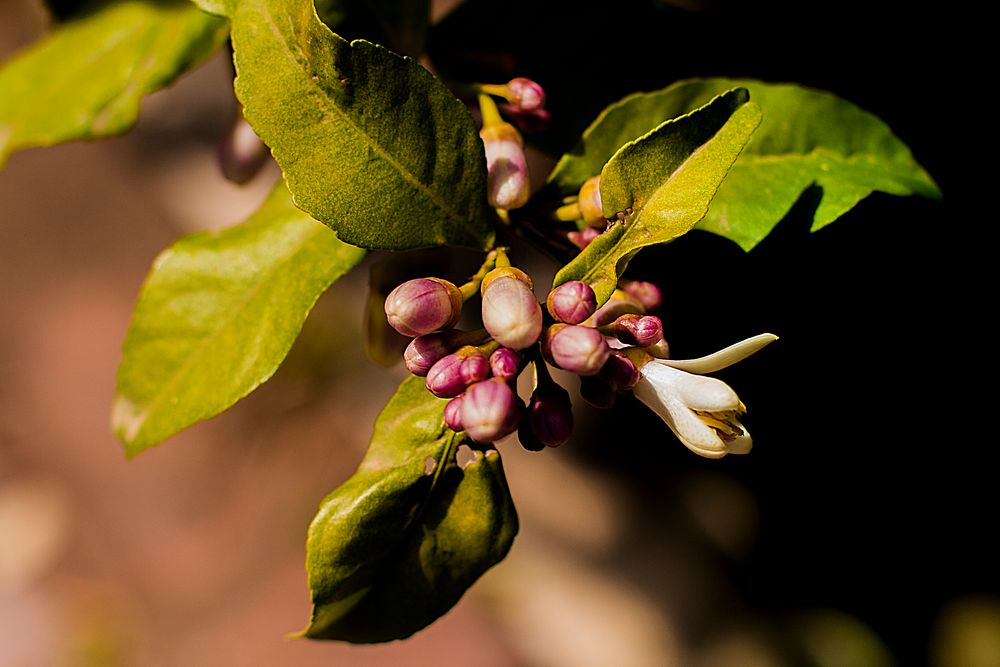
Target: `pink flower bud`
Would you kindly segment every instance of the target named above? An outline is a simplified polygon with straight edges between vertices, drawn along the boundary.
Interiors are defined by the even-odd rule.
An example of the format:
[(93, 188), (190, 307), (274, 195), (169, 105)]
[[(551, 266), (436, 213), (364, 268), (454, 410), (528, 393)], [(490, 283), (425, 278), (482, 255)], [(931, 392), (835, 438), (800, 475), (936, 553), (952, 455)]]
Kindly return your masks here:
[(507, 98), (512, 104), (517, 106), (521, 111), (533, 111), (543, 108), (545, 101), (545, 92), (541, 85), (530, 79), (522, 77), (517, 77), (507, 83)]
[(542, 329), (542, 312), (531, 288), (530, 281), (522, 271), (509, 267), (492, 270), (484, 279), (482, 289), (482, 319), (484, 326), (491, 336), (503, 346), (516, 350), (527, 348), (537, 341)]
[(505, 382), (496, 378), (473, 384), (464, 394), (461, 405), (461, 422), (466, 433), (475, 440), (483, 442), (493, 442), (513, 432), (517, 427), (523, 411), (523, 403)]
[(435, 278), (419, 278), (402, 283), (389, 294), (385, 302), (385, 312), (390, 325), (402, 334), (413, 337), (452, 327), (456, 324), (461, 314), (463, 299), (461, 293), (454, 284), (446, 280)]
[(613, 322), (622, 315), (630, 313), (645, 314), (641, 303), (633, 297), (621, 290), (615, 290), (611, 298), (595, 312), (595, 313), (586, 323), (593, 326), (602, 326)]
[(412, 374), (423, 377), (427, 375), (431, 367), (444, 357), (452, 352), (458, 345), (464, 333), (454, 330), (421, 335), (412, 339), (403, 354), (405, 365)]
[(646, 347), (654, 344), (663, 339), (662, 322), (658, 317), (645, 315), (631, 314), (625, 314), (617, 318), (614, 323), (608, 326), (608, 332), (623, 343), (640, 347)]
[(598, 377), (608, 383), (614, 391), (623, 392), (631, 390), (639, 380), (640, 373), (634, 362), (619, 350), (611, 350), (609, 357), (599, 373)]
[(579, 191), (578, 205), (585, 224), (589, 226), (603, 230), (607, 225), (607, 220), (604, 215), (599, 187), (600, 180), (600, 176), (594, 176), (586, 181)]
[(249, 124), (240, 114), (234, 120), (222, 141), (218, 146), (217, 155), (220, 169), (227, 180), (240, 185), (247, 183), (259, 172), (269, 156), (269, 152), (266, 146), (260, 139)]
[(509, 348), (501, 347), (494, 351), (489, 358), (490, 367), (494, 376), (503, 380), (511, 380), (517, 377), (520, 371), (521, 358), (518, 354)]
[(569, 241), (578, 247), (582, 250), (586, 248), (589, 244), (601, 234), (603, 230), (593, 227), (587, 227), (580, 231), (569, 232), (567, 236), (568, 236)]
[(581, 377), (580, 395), (583, 399), (595, 408), (602, 409), (608, 409), (613, 406), (615, 398), (615, 393), (611, 386), (606, 382), (598, 377)]
[(662, 303), (662, 293), (658, 286), (650, 282), (634, 280), (623, 280), (618, 284), (621, 289), (641, 303), (645, 311), (648, 312), (659, 308)]
[(538, 109), (530, 111), (522, 111), (518, 107), (508, 104), (501, 104), (500, 107), (504, 112), (517, 127), (521, 131), (527, 134), (532, 134), (544, 131), (551, 124), (551, 115), (546, 109)]
[(557, 367), (582, 376), (592, 376), (597, 374), (608, 358), (610, 350), (602, 334), (595, 329), (586, 326), (557, 324), (549, 328), (543, 341), (543, 352)]
[(492, 207), (503, 209), (511, 209), (523, 206), (528, 200), (530, 193), (530, 186), (527, 163), (523, 149), (523, 141), (518, 131), (508, 123), (484, 126), (480, 133), (484, 143), (487, 165), (488, 202)]
[(568, 392), (555, 383), (539, 384), (531, 398), (528, 407), (528, 420), (534, 433), (541, 442), (550, 447), (557, 447), (568, 440), (573, 430), (573, 421), (572, 406)]
[(549, 294), (547, 300), (547, 309), (555, 320), (571, 324), (579, 324), (593, 315), (596, 309), (596, 296), (590, 285), (581, 281), (575, 280), (564, 283), (553, 289)]
[(470, 385), (488, 378), (490, 369), (488, 361), (484, 355), (472, 346), (465, 346), (456, 352), (445, 356), (432, 366), (427, 374), (426, 385), (429, 390), (438, 397), (449, 398), (456, 396), (464, 391)]
[(461, 406), (464, 395), (460, 395), (451, 399), (446, 405), (444, 411), (444, 421), (447, 427), (457, 432), (463, 430), (461, 418)]

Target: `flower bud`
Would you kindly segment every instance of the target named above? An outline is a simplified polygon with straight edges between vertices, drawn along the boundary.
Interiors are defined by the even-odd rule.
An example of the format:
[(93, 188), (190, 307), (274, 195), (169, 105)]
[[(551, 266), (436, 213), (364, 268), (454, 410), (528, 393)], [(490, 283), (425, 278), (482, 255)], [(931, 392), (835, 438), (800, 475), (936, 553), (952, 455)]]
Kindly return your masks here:
[(475, 440), (483, 442), (493, 442), (513, 432), (517, 427), (523, 411), (523, 404), (506, 382), (496, 378), (473, 384), (464, 394), (461, 404), (461, 422), (466, 433)]
[(241, 114), (238, 114), (217, 149), (217, 156), (221, 172), (227, 180), (240, 185), (247, 183), (258, 173), (266, 161), (269, 155), (268, 149)]
[(589, 244), (601, 234), (602, 230), (594, 227), (587, 227), (580, 231), (569, 232), (567, 236), (568, 236), (569, 241), (578, 247), (582, 250), (586, 248)]
[(608, 358), (610, 350), (602, 334), (594, 328), (577, 325), (555, 324), (548, 329), (543, 340), (543, 352), (557, 367), (582, 376), (592, 376), (598, 373)]
[(588, 226), (603, 230), (607, 225), (607, 220), (604, 215), (599, 187), (600, 180), (600, 176), (594, 176), (587, 180), (581, 188), (579, 192), (578, 204), (584, 221)]
[(620, 289), (641, 303), (645, 311), (648, 312), (659, 308), (662, 303), (662, 293), (658, 286), (650, 282), (635, 280), (622, 280), (619, 284)]
[(574, 279), (555, 288), (549, 293), (546, 304), (548, 311), (555, 320), (571, 324), (579, 324), (593, 315), (596, 309), (596, 296), (589, 284)]
[(594, 407), (600, 409), (608, 409), (613, 406), (615, 398), (615, 393), (611, 386), (606, 382), (598, 377), (581, 377), (580, 395), (585, 401)]
[(442, 398), (451, 398), (463, 392), (469, 385), (486, 379), (489, 375), (490, 368), (486, 357), (473, 346), (465, 346), (457, 351), (442, 358), (431, 367), (427, 375), (426, 386), (435, 395)]
[(543, 108), (545, 101), (545, 92), (541, 85), (530, 79), (523, 77), (518, 77), (511, 80), (507, 83), (507, 100), (522, 111), (533, 111)]
[(542, 317), (541, 308), (534, 296), (529, 277), (519, 270), (509, 266), (492, 270), (484, 279), (482, 285), (482, 319), (484, 326), (491, 336), (503, 346), (516, 350), (527, 348), (538, 340), (542, 326)]
[(573, 421), (572, 406), (568, 392), (563, 388), (553, 382), (540, 384), (531, 397), (528, 408), (528, 420), (534, 433), (541, 442), (550, 447), (557, 447), (568, 440), (573, 430)]
[(403, 354), (405, 365), (412, 374), (423, 377), (427, 375), (431, 367), (444, 357), (453, 351), (467, 334), (456, 330), (450, 330), (441, 332), (421, 335), (412, 339)]
[(606, 382), (615, 392), (623, 392), (631, 390), (639, 380), (640, 373), (634, 362), (627, 356), (619, 350), (611, 350), (609, 357), (599, 373), (598, 377)]
[(638, 300), (621, 290), (616, 289), (609, 300), (599, 308), (591, 318), (585, 322), (589, 326), (603, 326), (613, 322), (622, 315), (630, 313), (645, 314), (642, 305)]
[(419, 278), (402, 283), (389, 294), (385, 302), (385, 312), (390, 325), (402, 334), (413, 337), (452, 327), (459, 321), (463, 300), (460, 290), (452, 283), (438, 278)]
[(521, 359), (519, 355), (509, 348), (501, 347), (494, 351), (489, 358), (490, 367), (493, 375), (503, 380), (512, 380), (519, 375)]
[(508, 104), (501, 104), (500, 107), (521, 132), (528, 134), (532, 134), (544, 131), (551, 124), (551, 115), (546, 109), (538, 109), (530, 111), (523, 111), (514, 105)]
[(640, 347), (646, 347), (654, 344), (663, 339), (662, 322), (658, 317), (638, 314), (625, 314), (617, 318), (612, 324), (608, 325), (606, 333), (614, 336), (623, 343)]
[(484, 126), (480, 133), (484, 143), (487, 165), (487, 173), (488, 201), (491, 206), (500, 209), (511, 209), (523, 206), (528, 200), (530, 193), (530, 186), (527, 163), (523, 149), (523, 141), (518, 131), (508, 123), (501, 122), (497, 124)]
[(446, 405), (444, 411), (444, 421), (447, 427), (456, 432), (463, 430), (461, 418), (461, 406), (464, 395), (460, 395), (451, 399)]

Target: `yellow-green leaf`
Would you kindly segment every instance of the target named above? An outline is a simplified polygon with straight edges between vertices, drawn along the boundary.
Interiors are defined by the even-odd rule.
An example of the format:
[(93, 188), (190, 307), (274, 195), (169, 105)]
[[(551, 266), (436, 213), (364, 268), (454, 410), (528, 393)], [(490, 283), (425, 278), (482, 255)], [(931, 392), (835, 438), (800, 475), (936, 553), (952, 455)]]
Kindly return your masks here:
[(445, 244), (484, 249), (493, 243), (493, 215), (487, 204), (484, 148), (470, 114), (445, 86), (416, 62), (364, 40), (348, 42), (330, 31), (317, 16), (312, 0), (240, 0), (229, 5), (237, 76), (236, 90), (249, 122), (272, 150), (298, 206), (335, 230), (343, 240), (363, 247), (398, 250)]
[(635, 253), (643, 247), (668, 241), (689, 231), (705, 214), (719, 186), (760, 122), (760, 109), (750, 101), (746, 89), (737, 89), (725, 93), (690, 114), (663, 123), (647, 134), (622, 146), (602, 169), (600, 187), (605, 216), (613, 219), (620, 212), (622, 220), (616, 222), (556, 275), (555, 285), (577, 278), (592, 285), (600, 304), (606, 301), (615, 289), (619, 277)]
[(196, 422), (219, 414), (268, 379), (286, 356), (315, 300), (329, 285), (361, 261), (366, 251), (340, 242), (334, 233), (293, 206), (284, 184), (279, 184), (262, 207), (243, 224), (217, 232), (197, 233), (182, 239), (158, 257), (142, 290), (124, 346), (112, 419), (114, 428), (131, 457)]
[(100, 5), (56, 26), (52, 33), (15, 55), (0, 68), (0, 167), (12, 151), (33, 146), (45, 146), (69, 140), (94, 138), (122, 133), (136, 122), (142, 97), (171, 83), (175, 78), (216, 50), (226, 39), (226, 22), (203, 12), (186, 0), (126, 0)]
[(633, 94), (606, 108), (585, 132), (578, 147), (561, 159), (548, 180), (561, 194), (574, 194), (588, 177), (597, 174), (620, 146), (659, 125), (663, 120), (691, 112), (726, 90), (744, 86), (762, 110), (763, 121), (717, 192), (708, 213), (698, 227), (731, 239), (748, 250), (761, 241), (788, 212), (806, 188), (815, 185), (820, 196), (811, 227), (814, 231), (832, 222), (874, 191), (904, 196), (915, 194), (931, 198), (941, 197), (935, 182), (914, 158), (909, 148), (878, 117), (828, 92), (790, 84), (773, 84), (752, 80), (719, 78), (684, 80), (657, 92)]
[(443, 410), (447, 402), (427, 392), (422, 378), (411, 377), (404, 381), (377, 419), (369, 450), (355, 474), (325, 499), (310, 528), (307, 546), (307, 568), (313, 603), (312, 619), (303, 636), (357, 642), (379, 642), (408, 637), (448, 611), (483, 573), (506, 556), (519, 526), (497, 450), (488, 450), (462, 469), (456, 464), (455, 453), (465, 437), (444, 427)]

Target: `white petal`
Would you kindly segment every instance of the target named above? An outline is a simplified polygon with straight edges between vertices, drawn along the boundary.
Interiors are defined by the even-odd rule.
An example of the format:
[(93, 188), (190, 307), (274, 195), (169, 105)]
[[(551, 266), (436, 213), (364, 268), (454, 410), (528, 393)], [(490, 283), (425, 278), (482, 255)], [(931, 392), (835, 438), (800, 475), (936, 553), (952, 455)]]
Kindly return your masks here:
[(657, 363), (690, 372), (700, 374), (714, 372), (738, 362), (750, 356), (772, 342), (778, 339), (776, 335), (765, 333), (741, 341), (710, 355), (694, 359), (684, 360), (655, 359)]
[(646, 376), (642, 376), (633, 390), (635, 396), (660, 416), (682, 443), (697, 454), (710, 458), (720, 458), (727, 453), (725, 444), (713, 429), (704, 424), (676, 395), (663, 386), (656, 386)]
[(642, 366), (640, 372), (643, 377), (647, 378), (660, 394), (668, 393), (674, 395), (688, 407), (695, 410), (711, 412), (737, 410), (741, 403), (736, 393), (725, 383), (718, 379), (696, 375), (659, 363), (654, 360)]

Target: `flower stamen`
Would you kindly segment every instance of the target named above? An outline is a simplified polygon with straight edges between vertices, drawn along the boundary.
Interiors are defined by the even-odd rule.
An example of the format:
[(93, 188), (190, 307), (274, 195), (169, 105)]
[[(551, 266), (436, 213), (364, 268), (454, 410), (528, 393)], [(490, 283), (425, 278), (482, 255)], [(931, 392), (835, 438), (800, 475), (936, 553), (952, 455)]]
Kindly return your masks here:
[(714, 430), (719, 437), (727, 443), (747, 434), (740, 424), (735, 422), (735, 412), (725, 413), (709, 413), (695, 410), (695, 414), (702, 423)]

